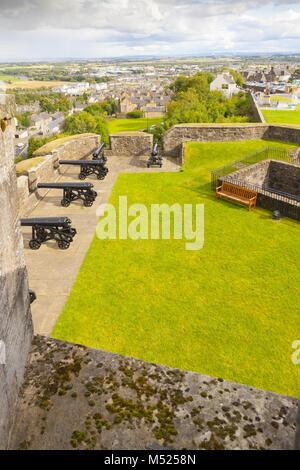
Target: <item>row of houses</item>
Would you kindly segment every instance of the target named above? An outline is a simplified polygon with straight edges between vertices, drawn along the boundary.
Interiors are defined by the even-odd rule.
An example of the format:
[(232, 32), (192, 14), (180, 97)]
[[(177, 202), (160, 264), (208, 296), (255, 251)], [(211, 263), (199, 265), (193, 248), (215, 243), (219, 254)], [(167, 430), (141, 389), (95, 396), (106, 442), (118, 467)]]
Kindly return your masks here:
[(284, 65), (280, 67), (278, 65), (277, 67), (273, 66), (269, 68), (260, 69), (256, 70), (249, 70), (241, 71), (241, 73), (246, 83), (247, 82), (285, 82), (289, 81), (292, 77), (292, 72), (289, 67), (289, 65)]
[(171, 99), (172, 91), (163, 87), (148, 86), (150, 87), (142, 87), (127, 89), (122, 91), (119, 96), (119, 112), (126, 114), (135, 110), (143, 110), (145, 117), (160, 117), (166, 110), (166, 106)]
[(107, 89), (107, 83), (99, 83), (91, 84), (87, 82), (79, 82), (77, 83), (69, 83), (61, 86), (55, 87), (51, 90), (54, 92), (62, 93), (63, 95), (70, 96), (78, 96), (90, 91), (98, 91)]

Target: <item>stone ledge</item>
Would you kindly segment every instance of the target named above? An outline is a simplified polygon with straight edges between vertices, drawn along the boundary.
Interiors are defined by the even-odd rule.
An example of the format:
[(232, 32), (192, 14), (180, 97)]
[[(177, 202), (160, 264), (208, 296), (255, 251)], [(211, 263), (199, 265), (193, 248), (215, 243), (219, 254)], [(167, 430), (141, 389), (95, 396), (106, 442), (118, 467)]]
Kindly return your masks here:
[(146, 442), (167, 446), (171, 449), (291, 449), (295, 447), (296, 420), (298, 405), (297, 399), (195, 373), (144, 362), (140, 360), (44, 337), (37, 336), (33, 343), (27, 366), (24, 383), (20, 395), (14, 428), (11, 434), (10, 449), (120, 449), (146, 449)]

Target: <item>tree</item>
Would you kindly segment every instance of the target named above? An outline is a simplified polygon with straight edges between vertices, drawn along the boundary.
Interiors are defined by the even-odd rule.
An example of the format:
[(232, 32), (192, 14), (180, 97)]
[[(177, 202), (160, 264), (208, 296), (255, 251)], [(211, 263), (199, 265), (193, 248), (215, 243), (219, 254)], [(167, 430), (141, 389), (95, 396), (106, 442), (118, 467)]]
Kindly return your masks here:
[(239, 72), (229, 68), (226, 67), (222, 69), (222, 71), (226, 71), (230, 72), (230, 73), (238, 86), (242, 86), (244, 84), (244, 80), (243, 76)]
[(234, 122), (249, 121), (253, 120), (250, 101), (248, 95), (241, 91), (241, 92), (228, 99), (221, 91), (210, 91), (210, 84), (214, 78), (212, 74), (208, 73), (200, 72), (191, 77), (179, 76), (170, 87), (174, 92), (173, 98), (168, 104), (165, 122), (166, 128), (178, 123)]
[(32, 114), (29, 112), (24, 112), (26, 113), (18, 114), (16, 116), (21, 126), (25, 128), (29, 128), (31, 124), (29, 116)]
[(94, 117), (90, 114), (86, 112), (81, 112), (83, 113), (74, 114), (66, 118), (64, 125), (65, 131), (71, 134), (90, 133), (94, 133), (96, 130), (96, 125)]
[(34, 152), (41, 147), (47, 143), (51, 141), (56, 139), (58, 137), (55, 135), (50, 137), (45, 137), (37, 138), (31, 137), (29, 140), (27, 154), (27, 158), (31, 158), (32, 157)]
[(102, 141), (108, 142), (108, 130), (107, 123), (105, 118), (101, 116), (94, 116), (88, 112), (84, 111), (84, 112), (72, 115), (66, 118), (64, 125), (64, 130), (68, 133), (72, 135), (76, 134), (89, 133), (95, 133), (101, 136)]
[(47, 97), (42, 97), (40, 100), (40, 105), (41, 111), (50, 113), (54, 113), (56, 110), (56, 105), (52, 103), (51, 99)]
[(85, 108), (84, 107), (84, 112), (87, 112), (91, 114), (92, 116), (96, 116), (103, 115), (104, 112), (102, 107), (100, 103), (95, 103), (90, 105)]
[(62, 95), (56, 103), (56, 106), (59, 111), (64, 112), (68, 112), (71, 107), (71, 103), (66, 96)]

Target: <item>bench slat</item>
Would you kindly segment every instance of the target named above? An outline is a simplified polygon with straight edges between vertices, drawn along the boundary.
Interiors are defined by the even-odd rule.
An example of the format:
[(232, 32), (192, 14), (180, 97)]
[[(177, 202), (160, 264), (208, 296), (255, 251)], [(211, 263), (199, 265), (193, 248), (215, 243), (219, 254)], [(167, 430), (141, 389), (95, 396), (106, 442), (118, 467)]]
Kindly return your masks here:
[(249, 206), (249, 210), (254, 209), (256, 205), (257, 196), (257, 192), (251, 190), (247, 188), (237, 186), (233, 184), (223, 181), (222, 186), (216, 187), (216, 197), (224, 197), (241, 203)]

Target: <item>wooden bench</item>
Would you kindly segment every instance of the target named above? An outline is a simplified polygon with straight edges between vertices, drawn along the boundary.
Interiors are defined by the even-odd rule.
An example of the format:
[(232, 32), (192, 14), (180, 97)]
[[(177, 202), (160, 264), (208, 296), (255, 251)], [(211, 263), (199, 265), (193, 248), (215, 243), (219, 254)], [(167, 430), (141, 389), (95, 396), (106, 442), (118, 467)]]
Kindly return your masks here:
[(257, 192), (251, 190), (243, 187), (237, 186), (233, 184), (227, 182), (223, 182), (222, 185), (216, 188), (216, 198), (223, 197), (240, 203), (248, 206), (248, 211), (253, 210), (256, 206)]

